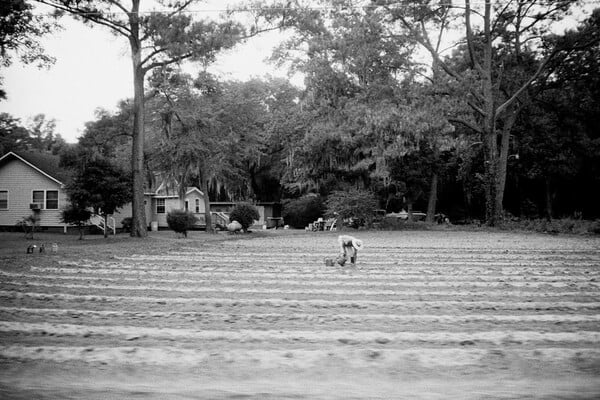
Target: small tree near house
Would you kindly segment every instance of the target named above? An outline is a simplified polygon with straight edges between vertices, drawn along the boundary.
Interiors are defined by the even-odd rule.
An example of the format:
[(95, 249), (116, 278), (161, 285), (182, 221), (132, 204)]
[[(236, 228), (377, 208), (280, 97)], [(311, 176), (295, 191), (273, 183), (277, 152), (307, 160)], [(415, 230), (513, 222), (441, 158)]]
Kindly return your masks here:
[[(82, 168), (78, 170), (73, 179), (66, 187), (66, 191), (72, 204), (77, 204), (79, 208), (90, 208), (104, 219), (104, 226), (107, 227), (108, 216), (114, 213), (120, 208), (131, 201), (132, 193), (131, 176), (127, 173), (107, 160), (100, 158), (88, 161)], [(104, 228), (104, 237), (106, 238), (108, 234), (108, 229)]]
[(91, 216), (91, 212), (84, 207), (79, 207), (75, 204), (71, 203), (68, 207), (63, 210), (61, 214), (61, 220), (63, 223), (70, 224), (77, 226), (79, 233), (79, 240), (82, 240), (84, 236), (84, 228)]

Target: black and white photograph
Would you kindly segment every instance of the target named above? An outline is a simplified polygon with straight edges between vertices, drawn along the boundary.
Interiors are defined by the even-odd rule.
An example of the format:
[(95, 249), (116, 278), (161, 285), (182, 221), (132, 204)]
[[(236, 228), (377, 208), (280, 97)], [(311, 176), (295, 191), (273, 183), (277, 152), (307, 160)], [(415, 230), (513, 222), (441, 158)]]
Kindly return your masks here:
[(0, 0), (0, 400), (130, 400), (592, 400), (600, 398), (600, 0)]

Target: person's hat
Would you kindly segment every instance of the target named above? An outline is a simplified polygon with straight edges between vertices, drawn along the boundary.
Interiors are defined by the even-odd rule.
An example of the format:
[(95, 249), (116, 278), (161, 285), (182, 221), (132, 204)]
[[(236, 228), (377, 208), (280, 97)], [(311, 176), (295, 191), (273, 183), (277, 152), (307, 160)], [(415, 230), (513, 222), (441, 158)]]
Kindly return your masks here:
[(363, 242), (361, 240), (357, 239), (352, 239), (352, 246), (357, 250), (361, 250), (363, 246)]

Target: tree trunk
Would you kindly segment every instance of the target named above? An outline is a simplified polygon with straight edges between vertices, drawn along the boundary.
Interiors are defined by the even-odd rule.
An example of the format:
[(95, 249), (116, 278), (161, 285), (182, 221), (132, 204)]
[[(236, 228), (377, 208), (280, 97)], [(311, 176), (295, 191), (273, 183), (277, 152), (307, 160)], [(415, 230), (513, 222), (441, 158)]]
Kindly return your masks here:
[(484, 169), (485, 173), (484, 178), (485, 202), (485, 211), (486, 224), (489, 226), (496, 226), (499, 219), (497, 205), (497, 172), (497, 165), (498, 163), (496, 139), (495, 134), (491, 134), (487, 133), (485, 139), (485, 144)]
[(181, 176), (181, 181), (178, 186), (178, 194), (180, 206), (180, 209), (184, 211), (188, 211), (185, 207), (185, 198), (187, 186), (184, 184), (185, 178)]
[[(483, 65), (478, 68), (482, 83), (483, 109), (483, 138), (485, 153), (484, 159), (486, 206), (486, 224), (489, 226), (494, 226), (498, 223), (500, 211), (497, 206), (498, 170), (498, 162), (497, 141), (495, 125), (496, 119), (492, 75), (492, 46), (491, 23), (491, 2), (486, 0), (485, 5), (484, 28), (485, 39), (483, 53)], [(474, 52), (471, 44), (470, 52)]]
[[(134, 86), (134, 110), (132, 156), (133, 192), (132, 205), (132, 222), (131, 237), (147, 237), (147, 226), (144, 199), (144, 78), (145, 72), (142, 65), (142, 50), (140, 41), (138, 37), (139, 29), (139, 25), (137, 19), (137, 13), (132, 13), (131, 17), (131, 24), (132, 34), (129, 39), (132, 55)], [(133, 2), (138, 5), (140, 2)]]
[(510, 113), (504, 120), (502, 129), (500, 149), (500, 153), (498, 161), (496, 199), (496, 210), (501, 214), (503, 210), (503, 202), (506, 183), (507, 173), (508, 159), (510, 147), (510, 139), (512, 128), (520, 111), (519, 109), (513, 110), (511, 106), (505, 113)]
[(109, 230), (108, 223), (108, 214), (106, 214), (103, 216), (104, 222), (104, 238), (106, 239), (108, 236), (108, 228)]
[(205, 210), (205, 214), (206, 232), (214, 233), (215, 231), (212, 226), (212, 218), (210, 208), (209, 190), (208, 185), (208, 180), (201, 177), (201, 189), (204, 194), (203, 198), (204, 202)]
[(407, 211), (408, 215), (407, 217), (407, 221), (412, 222), (414, 221), (413, 214), (413, 204), (411, 199), (407, 199)]
[(438, 178), (438, 174), (434, 173), (432, 176), (431, 182), (428, 202), (428, 206), (426, 220), (427, 222), (432, 223), (434, 220), (436, 210), (437, 196)]
[(495, 208), (498, 218), (497, 222), (502, 218), (504, 193), (506, 182), (507, 168), (509, 148), (510, 129), (503, 129), (501, 137), (501, 142), (499, 152), (499, 156), (497, 161), (495, 199)]
[(552, 220), (553, 216), (553, 199), (554, 197), (552, 192), (551, 177), (546, 175), (545, 180), (545, 189), (546, 211), (546, 217), (548, 221)]

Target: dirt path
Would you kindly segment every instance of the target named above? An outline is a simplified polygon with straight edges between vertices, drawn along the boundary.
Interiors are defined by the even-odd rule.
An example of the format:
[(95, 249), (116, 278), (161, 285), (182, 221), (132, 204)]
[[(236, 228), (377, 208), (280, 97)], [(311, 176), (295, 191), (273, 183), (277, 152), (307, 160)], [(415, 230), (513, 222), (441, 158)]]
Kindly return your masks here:
[(600, 239), (590, 238), (472, 232), (356, 232), (366, 245), (356, 268), (324, 267), (323, 257), (335, 255), (336, 236), (332, 233), (289, 234), (281, 231), (255, 237), (202, 243), (180, 241), (171, 248), (140, 252), (121, 246), (111, 255), (62, 254), (19, 264), (7, 263), (0, 268), (0, 398), (30, 399), (105, 398), (307, 399), (476, 398), (512, 399), (537, 398), (600, 399)]

